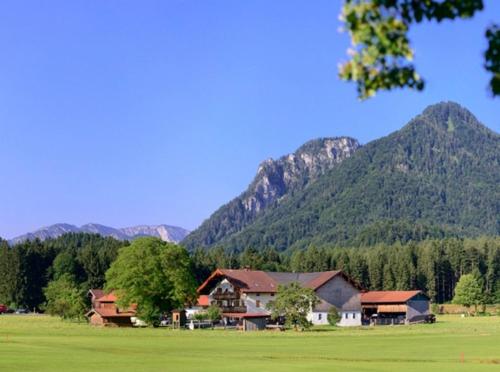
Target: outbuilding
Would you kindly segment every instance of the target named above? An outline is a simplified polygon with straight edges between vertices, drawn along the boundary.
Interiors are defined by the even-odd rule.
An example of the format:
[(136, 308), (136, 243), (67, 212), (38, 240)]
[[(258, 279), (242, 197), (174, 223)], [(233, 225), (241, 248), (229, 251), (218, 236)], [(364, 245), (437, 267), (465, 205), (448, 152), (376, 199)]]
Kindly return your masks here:
[(132, 319), (136, 316), (136, 306), (134, 305), (127, 309), (122, 309), (118, 307), (116, 303), (117, 299), (116, 295), (112, 292), (106, 295), (101, 289), (93, 289), (88, 292), (92, 303), (92, 308), (86, 315), (90, 324), (94, 325), (103, 326), (128, 327), (133, 325)]
[(413, 291), (370, 291), (361, 294), (361, 302), (363, 318), (364, 323), (379, 324), (406, 324), (425, 321), (430, 313), (429, 306), (430, 300), (428, 296), (418, 289)]

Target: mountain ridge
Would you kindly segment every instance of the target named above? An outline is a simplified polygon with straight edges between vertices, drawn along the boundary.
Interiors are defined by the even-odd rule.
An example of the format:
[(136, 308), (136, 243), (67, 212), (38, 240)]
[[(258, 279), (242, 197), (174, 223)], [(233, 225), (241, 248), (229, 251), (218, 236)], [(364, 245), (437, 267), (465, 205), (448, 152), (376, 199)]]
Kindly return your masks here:
[(157, 237), (165, 241), (177, 243), (184, 239), (190, 231), (180, 227), (162, 224), (158, 225), (140, 225), (122, 228), (116, 228), (94, 223), (88, 223), (78, 227), (78, 226), (65, 223), (58, 223), (52, 225), (46, 226), (36, 230), (13, 238), (9, 240), (9, 244), (17, 244), (27, 240), (33, 240), (37, 238), (41, 240), (45, 240), (51, 238), (56, 238), (66, 233), (81, 233), (79, 232), (98, 234), (107, 237), (112, 237), (118, 240), (131, 240), (143, 236), (150, 236)]
[(292, 153), (282, 156), (276, 160), (270, 159), (261, 162), (254, 178), (245, 191), (238, 196), (219, 208), (209, 219), (204, 221), (194, 234), (189, 236), (182, 243), (191, 249), (195, 241), (203, 241), (205, 245), (210, 245), (221, 237), (230, 234), (237, 233), (251, 223), (268, 209), (276, 206), (292, 193), (302, 189), (326, 172), (334, 167), (353, 154), (361, 146), (356, 139), (346, 136), (322, 138), (308, 141)]
[(348, 158), (275, 207), (268, 210), (243, 229), (231, 234), (226, 235), (211, 243), (191, 239), (197, 235), (197, 229), (186, 239), (189, 248), (206, 247), (217, 245), (232, 249), (275, 247), (280, 250), (314, 244), (368, 245), (384, 242), (419, 240), (431, 237), (455, 236), (500, 235), (500, 189), (500, 136), (479, 122), (470, 111), (453, 102), (443, 102), (428, 107), (399, 130), (362, 146)]

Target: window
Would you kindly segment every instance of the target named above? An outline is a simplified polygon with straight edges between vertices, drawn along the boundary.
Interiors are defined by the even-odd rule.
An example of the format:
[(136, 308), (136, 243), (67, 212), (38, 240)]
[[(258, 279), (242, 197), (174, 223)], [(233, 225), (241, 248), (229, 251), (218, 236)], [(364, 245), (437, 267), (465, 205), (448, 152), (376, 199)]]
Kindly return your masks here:
[(353, 315), (353, 319), (356, 319), (356, 313), (351, 314)]
[(348, 313), (345, 313), (345, 319), (348, 319)]
[(260, 300), (256, 300), (256, 307), (260, 307)]
[(256, 293), (256, 296), (260, 296), (260, 293)]
[(271, 293), (271, 297), (274, 297), (275, 294), (273, 293)]
[(319, 313), (318, 316), (318, 320), (322, 320), (322, 313)]

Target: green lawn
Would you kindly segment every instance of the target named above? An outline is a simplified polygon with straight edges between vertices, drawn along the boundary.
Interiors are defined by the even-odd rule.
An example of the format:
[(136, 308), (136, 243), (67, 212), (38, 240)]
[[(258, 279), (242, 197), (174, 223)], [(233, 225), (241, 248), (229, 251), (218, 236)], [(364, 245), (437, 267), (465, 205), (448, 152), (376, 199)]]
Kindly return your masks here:
[(46, 316), (4, 316), (0, 317), (0, 371), (97, 371), (101, 370), (136, 371), (288, 371), (296, 370), (355, 371), (500, 371), (500, 317), (464, 318), (457, 316), (441, 316), (435, 325), (425, 325), (346, 329), (319, 328), (309, 332), (247, 332), (211, 330), (184, 331), (160, 329), (130, 329), (96, 328), (83, 324), (68, 323)]

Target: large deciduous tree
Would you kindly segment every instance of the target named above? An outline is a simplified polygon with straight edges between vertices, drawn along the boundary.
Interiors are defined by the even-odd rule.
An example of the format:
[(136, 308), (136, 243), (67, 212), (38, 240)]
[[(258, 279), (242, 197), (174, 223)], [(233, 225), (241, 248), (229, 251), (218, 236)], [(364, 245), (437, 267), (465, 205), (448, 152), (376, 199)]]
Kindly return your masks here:
[[(350, 56), (350, 60), (342, 64), (339, 69), (339, 74), (342, 79), (353, 81), (357, 84), (359, 98), (364, 99), (374, 95), (378, 90), (390, 90), (396, 88), (410, 88), (420, 90), (424, 89), (424, 81), (417, 72), (413, 63), (414, 53), (408, 36), (411, 26), (417, 23), (434, 20), (438, 22), (460, 18), (470, 18), (483, 9), (483, 0), (345, 0), (342, 10), (341, 15), (345, 30), (349, 33), (352, 45), (348, 52)], [(485, 60), (485, 69), (491, 73), (490, 88), (492, 95), (500, 95), (500, 29), (498, 25), (493, 24), (487, 30), (485, 35), (488, 43), (488, 47), (484, 54)]]
[(46, 288), (44, 288), (44, 292), (46, 299), (46, 304), (45, 308), (48, 313), (52, 315), (57, 315), (64, 319), (82, 319), (86, 310), (85, 295), (86, 291), (83, 289), (75, 282), (74, 277), (69, 274), (63, 274), (55, 280), (50, 282)]
[(465, 306), (467, 309), (472, 305), (476, 306), (474, 307), (477, 312), (477, 306), (482, 303), (483, 299), (483, 293), (480, 282), (477, 279), (473, 274), (465, 274), (467, 275), (462, 275), (460, 279), (455, 288), (455, 295), (453, 299), (453, 303)]
[(267, 308), (272, 311), (271, 318), (276, 319), (279, 317), (284, 317), (287, 326), (292, 327), (296, 330), (308, 328), (311, 326), (311, 322), (307, 318), (308, 312), (319, 303), (319, 299), (312, 289), (302, 287), (298, 282), (293, 282), (288, 285), (279, 285), (275, 300), (268, 303)]
[(178, 307), (183, 307), (185, 303), (194, 300), (196, 284), (192, 271), (192, 264), (187, 251), (181, 246), (164, 242), (156, 238), (141, 238), (134, 241), (130, 246), (121, 248), (117, 258), (106, 274), (106, 290), (115, 290), (119, 299), (118, 304), (124, 308), (136, 303), (138, 317), (151, 324), (155, 325), (161, 314)]

